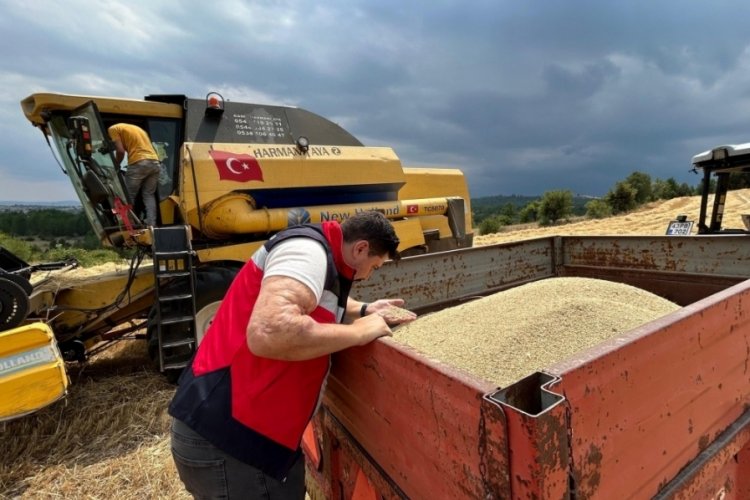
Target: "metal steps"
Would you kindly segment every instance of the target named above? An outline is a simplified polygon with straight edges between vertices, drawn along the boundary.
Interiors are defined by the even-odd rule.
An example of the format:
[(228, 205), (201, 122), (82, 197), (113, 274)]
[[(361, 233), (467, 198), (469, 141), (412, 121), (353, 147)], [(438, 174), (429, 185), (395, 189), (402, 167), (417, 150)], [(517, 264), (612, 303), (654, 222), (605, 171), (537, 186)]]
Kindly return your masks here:
[(166, 226), (153, 228), (152, 252), (156, 285), (155, 290), (156, 298), (155, 305), (160, 371), (180, 369), (187, 365), (197, 346), (195, 317), (196, 309), (194, 293), (195, 287), (195, 272), (193, 266), (194, 253), (191, 246), (190, 230), (188, 226)]

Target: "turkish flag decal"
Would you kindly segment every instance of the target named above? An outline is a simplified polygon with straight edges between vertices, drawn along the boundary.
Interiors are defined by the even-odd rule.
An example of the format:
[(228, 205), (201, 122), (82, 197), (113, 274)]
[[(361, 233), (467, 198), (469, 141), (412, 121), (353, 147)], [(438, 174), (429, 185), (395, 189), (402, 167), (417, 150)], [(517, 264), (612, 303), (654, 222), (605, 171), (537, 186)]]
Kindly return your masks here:
[(229, 180), (241, 182), (246, 182), (252, 180), (256, 180), (263, 181), (263, 174), (258, 161), (254, 156), (247, 154), (240, 154), (229, 152), (214, 150), (210, 150), (209, 153), (216, 165), (219, 173), (220, 180)]
[(414, 214), (418, 213), (418, 205), (407, 205), (407, 214)]

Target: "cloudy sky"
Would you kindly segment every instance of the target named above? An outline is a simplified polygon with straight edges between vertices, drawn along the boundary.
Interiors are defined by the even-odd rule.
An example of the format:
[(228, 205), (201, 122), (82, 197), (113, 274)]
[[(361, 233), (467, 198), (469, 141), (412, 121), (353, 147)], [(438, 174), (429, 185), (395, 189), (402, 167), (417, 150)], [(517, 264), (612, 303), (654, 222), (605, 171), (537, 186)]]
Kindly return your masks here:
[(54, 201), (75, 199), (75, 194), (57, 166), (43, 138), (23, 117), (18, 103), (29, 94), (42, 91), (135, 98), (162, 93), (202, 97), (214, 89), (230, 100), (299, 106), (338, 122), (368, 146), (392, 146), (405, 164), (455, 167), (464, 170), (473, 197), (501, 194), (539, 194), (552, 189), (568, 189), (578, 194), (600, 195), (635, 170), (696, 185), (699, 177), (689, 172), (691, 156), (720, 144), (750, 142), (750, 1), (735, 1), (499, 0), (369, 0), (162, 1), (0, 0), (0, 200)]

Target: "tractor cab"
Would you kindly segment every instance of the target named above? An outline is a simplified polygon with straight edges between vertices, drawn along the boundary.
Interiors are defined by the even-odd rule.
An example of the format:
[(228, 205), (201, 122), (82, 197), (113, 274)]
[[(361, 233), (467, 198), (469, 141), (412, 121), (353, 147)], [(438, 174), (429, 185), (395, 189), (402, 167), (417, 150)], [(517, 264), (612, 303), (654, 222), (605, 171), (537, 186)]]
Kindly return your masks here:
[[(746, 173), (750, 172), (750, 143), (735, 145), (722, 145), (694, 156), (692, 162), (694, 170), (702, 169), (703, 176), (700, 211), (698, 225), (698, 234), (750, 234), (750, 214), (741, 216), (746, 228), (738, 229), (722, 228), (722, 222), (731, 173), (736, 172)], [(715, 177), (715, 191), (710, 221), (707, 222), (708, 212), (708, 201), (711, 189), (711, 180)]]

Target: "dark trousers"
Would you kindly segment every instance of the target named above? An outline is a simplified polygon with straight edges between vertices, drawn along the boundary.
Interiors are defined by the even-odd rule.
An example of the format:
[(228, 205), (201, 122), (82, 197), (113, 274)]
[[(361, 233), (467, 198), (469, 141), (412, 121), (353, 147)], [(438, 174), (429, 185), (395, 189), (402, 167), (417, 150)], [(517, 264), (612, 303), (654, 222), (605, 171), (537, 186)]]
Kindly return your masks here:
[(278, 481), (259, 470), (224, 453), (215, 447), (179, 420), (173, 419), (171, 430), (171, 450), (179, 475), (187, 490), (197, 499), (226, 499), (301, 500), (305, 498), (305, 472), (303, 455), (293, 466), (284, 482)]

